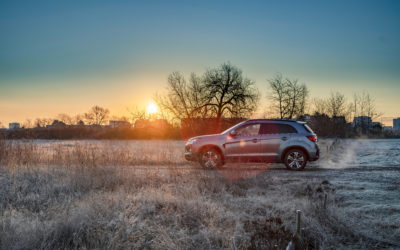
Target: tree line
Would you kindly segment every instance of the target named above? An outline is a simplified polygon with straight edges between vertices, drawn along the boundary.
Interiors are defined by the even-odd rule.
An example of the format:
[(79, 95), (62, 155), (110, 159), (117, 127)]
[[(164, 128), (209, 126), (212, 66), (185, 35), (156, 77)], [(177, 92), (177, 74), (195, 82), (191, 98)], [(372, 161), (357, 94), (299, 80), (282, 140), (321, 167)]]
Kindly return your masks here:
[(55, 118), (37, 118), (33, 120), (29, 119), (26, 120), (20, 125), (24, 128), (43, 128), (49, 125), (63, 124), (68, 125), (103, 125), (107, 124), (110, 118), (118, 120), (127, 120), (127, 117), (111, 117), (109, 109), (96, 105), (91, 107), (88, 111), (82, 114), (78, 114), (73, 116), (63, 113), (58, 114)]
[[(241, 69), (229, 63), (225, 63), (217, 67), (209, 69), (199, 76), (193, 73), (186, 79), (180, 72), (172, 72), (168, 77), (166, 92), (162, 94), (157, 94), (155, 100), (160, 108), (172, 117), (172, 119), (181, 120), (185, 118), (247, 118), (251, 116), (259, 106), (260, 92), (255, 85), (254, 81), (244, 76)], [(378, 118), (381, 114), (377, 112), (374, 98), (368, 92), (355, 93), (352, 100), (348, 100), (342, 92), (331, 92), (329, 96), (325, 98), (318, 97), (310, 99), (310, 91), (305, 83), (300, 83), (298, 79), (291, 79), (279, 73), (266, 81), (267, 99), (270, 104), (269, 110), (264, 110), (267, 118), (294, 119), (302, 116), (307, 113), (313, 115), (326, 115), (331, 118), (343, 116), (349, 123), (355, 116), (368, 116), (372, 119)]]
[[(126, 116), (119, 117), (111, 116), (108, 109), (96, 105), (85, 113), (72, 116), (65, 114), (59, 114), (55, 119), (38, 118), (33, 121), (27, 120), (21, 125), (26, 128), (42, 128), (48, 125), (62, 124), (69, 125), (106, 125), (110, 119), (127, 121), (134, 125), (136, 120), (145, 119), (167, 119), (173, 124), (180, 126), (183, 119), (187, 120), (200, 118), (220, 120), (226, 118), (240, 119), (253, 117), (262, 118), (297, 119), (304, 119), (306, 114), (311, 114), (310, 125), (318, 129), (319, 127), (332, 128), (325, 136), (351, 136), (351, 129), (346, 122), (351, 122), (356, 116), (366, 116), (376, 119), (382, 114), (376, 111), (375, 99), (367, 92), (355, 93), (350, 101), (342, 92), (331, 92), (329, 96), (325, 98), (319, 97), (311, 98), (308, 86), (297, 79), (292, 79), (279, 73), (266, 80), (265, 84), (266, 98), (269, 104), (268, 108), (264, 110), (259, 109), (261, 97), (260, 90), (255, 86), (255, 81), (247, 77), (240, 68), (228, 62), (213, 68), (209, 68), (202, 74), (191, 73), (187, 78), (177, 70), (168, 75), (167, 79), (166, 92), (155, 94), (154, 99), (160, 109), (158, 114), (149, 115), (145, 109), (136, 108), (129, 110)], [(317, 132), (326, 133), (326, 129)], [(257, 110), (259, 115), (254, 115)]]

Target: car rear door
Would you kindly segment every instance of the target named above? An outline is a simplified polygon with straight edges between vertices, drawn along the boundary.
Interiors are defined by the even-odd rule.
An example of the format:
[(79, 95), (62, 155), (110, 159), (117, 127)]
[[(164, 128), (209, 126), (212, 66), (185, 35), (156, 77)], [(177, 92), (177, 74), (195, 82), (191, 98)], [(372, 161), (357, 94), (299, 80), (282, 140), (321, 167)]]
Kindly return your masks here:
[(262, 157), (267, 160), (273, 160), (278, 156), (281, 139), (279, 132), (278, 124), (276, 123), (264, 123), (261, 125), (260, 134), (260, 144), (262, 153)]
[(280, 154), (280, 149), (281, 145), (285, 146), (284, 143), (289, 143), (296, 137), (297, 131), (292, 125), (280, 123), (265, 123), (261, 125), (260, 135), (260, 139), (262, 154), (264, 159), (271, 160), (275, 160)]

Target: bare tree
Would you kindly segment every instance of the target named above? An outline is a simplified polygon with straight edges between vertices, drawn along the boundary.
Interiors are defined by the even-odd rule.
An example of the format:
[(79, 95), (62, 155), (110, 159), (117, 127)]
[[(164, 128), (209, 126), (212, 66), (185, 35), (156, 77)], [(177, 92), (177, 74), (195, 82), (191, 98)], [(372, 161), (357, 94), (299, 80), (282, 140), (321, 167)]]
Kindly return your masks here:
[(57, 115), (57, 120), (66, 124), (67, 125), (73, 125), (74, 123), (74, 119), (70, 116), (68, 114), (62, 113)]
[(33, 126), (31, 119), (26, 119), (22, 125), (23, 128), (32, 128)]
[(346, 121), (350, 122), (353, 121), (354, 117), (354, 112), (353, 114), (354, 107), (354, 103), (350, 102), (348, 102), (345, 108), (345, 116), (344, 114)]
[(327, 100), (327, 107), (328, 115), (331, 117), (345, 116), (346, 110), (346, 100), (345, 95), (339, 92), (331, 92), (331, 94), (329, 98)]
[(139, 108), (135, 106), (136, 107), (130, 108), (128, 109), (129, 115), (128, 119), (131, 124), (135, 124), (136, 121), (142, 119), (148, 119), (147, 113), (145, 108)]
[(46, 126), (51, 124), (53, 121), (53, 119), (47, 118), (37, 118), (34, 123), (36, 125), (34, 126), (38, 128), (42, 127), (46, 127)]
[(327, 114), (328, 112), (328, 107), (327, 100), (323, 98), (314, 98), (312, 99), (313, 113), (316, 114)]
[(304, 113), (305, 108), (307, 99), (309, 92), (305, 84), (299, 84), (297, 79), (295, 80), (285, 79), (288, 83), (289, 87), (289, 94), (290, 98), (289, 99), (289, 117), (287, 118), (291, 119), (297, 116), (303, 115)]
[(105, 108), (103, 108), (99, 106), (94, 106), (88, 111), (90, 112), (85, 113), (84, 116), (85, 119), (88, 124), (97, 125), (102, 125), (106, 122), (109, 115), (109, 110)]
[[(363, 91), (361, 94), (354, 94), (353, 104), (352, 104), (354, 115), (354, 117), (359, 116), (367, 116), (371, 118), (371, 120), (374, 120), (382, 116), (382, 113), (378, 112), (376, 109), (375, 99), (373, 97), (372, 98), (368, 92)], [(371, 124), (367, 124), (368, 127)]]
[(44, 124), (43, 123), (41, 119), (40, 118), (36, 118), (34, 124), (36, 125), (33, 125), (37, 128), (43, 127)]
[(377, 111), (375, 102), (375, 98), (370, 96), (370, 94), (368, 93), (364, 93), (364, 98), (363, 96), (365, 107), (365, 111), (367, 115), (367, 116), (371, 117), (372, 120), (374, 120), (382, 116), (382, 113)]
[(281, 74), (277, 74), (274, 78), (268, 80), (271, 89), (271, 93), (270, 98), (272, 102), (271, 107), (279, 112), (279, 116), (282, 120), (286, 115), (288, 107), (288, 86)]
[(239, 117), (248, 116), (253, 112), (254, 112), (257, 106), (259, 98), (259, 91), (254, 87), (255, 82), (243, 76), (242, 72), (239, 68), (228, 63), (224, 63), (218, 68), (207, 70), (204, 76), (204, 88), (206, 91), (207, 106), (211, 109), (213, 115), (217, 118), (221, 118), (222, 116), (233, 117)]
[(188, 83), (184, 77), (180, 72), (172, 72), (168, 77), (167, 94), (163, 95), (156, 95), (154, 99), (159, 107), (164, 111), (172, 115), (172, 117), (179, 120), (185, 118), (203, 117), (207, 115), (207, 107), (206, 109), (207, 99), (201, 81), (201, 79), (192, 73)]
[(297, 116), (303, 115), (306, 107), (307, 98), (309, 94), (309, 91), (305, 84), (299, 84), (297, 80), (293, 80), (286, 78), (284, 79), (281, 74), (277, 74), (274, 78), (268, 80), (271, 90), (270, 98), (272, 107), (279, 115), (280, 119), (291, 119)]
[(206, 71), (202, 77), (200, 77), (192, 73), (188, 83), (185, 79), (179, 72), (173, 72), (168, 78), (167, 94), (162, 96), (159, 95), (155, 98), (158, 105), (177, 119), (203, 117), (215, 117), (219, 119), (223, 116), (228, 117), (247, 117), (256, 109), (259, 98), (259, 91), (254, 87), (254, 82), (242, 75), (242, 71), (238, 68), (228, 63), (225, 63), (218, 67)]
[(78, 125), (82, 125), (81, 124), (85, 122), (83, 122), (84, 118), (84, 115), (80, 114), (76, 114), (78, 115), (74, 115), (72, 118), (72, 124)]

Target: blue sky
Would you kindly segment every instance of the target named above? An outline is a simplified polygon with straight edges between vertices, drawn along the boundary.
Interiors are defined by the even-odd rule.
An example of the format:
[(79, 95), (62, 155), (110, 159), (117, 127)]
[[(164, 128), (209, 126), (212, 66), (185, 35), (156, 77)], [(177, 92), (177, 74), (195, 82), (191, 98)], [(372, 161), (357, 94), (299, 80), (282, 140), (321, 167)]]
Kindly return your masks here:
[(1, 1), (0, 6), (0, 120), (4, 123), (13, 120), (22, 121), (26, 118), (54, 116), (59, 113), (80, 114), (96, 104), (110, 108), (113, 113), (121, 114), (132, 105), (140, 106), (150, 102), (155, 92), (163, 91), (168, 73), (178, 70), (186, 74), (193, 72), (201, 73), (208, 67), (213, 67), (227, 61), (242, 68), (244, 73), (256, 82), (264, 97), (267, 90), (267, 79), (280, 72), (291, 78), (297, 78), (309, 86), (312, 96), (328, 96), (330, 91), (341, 91), (351, 98), (353, 92), (365, 90), (375, 96), (378, 107), (387, 116), (399, 116), (400, 64), (400, 2), (396, 1), (190, 1)]

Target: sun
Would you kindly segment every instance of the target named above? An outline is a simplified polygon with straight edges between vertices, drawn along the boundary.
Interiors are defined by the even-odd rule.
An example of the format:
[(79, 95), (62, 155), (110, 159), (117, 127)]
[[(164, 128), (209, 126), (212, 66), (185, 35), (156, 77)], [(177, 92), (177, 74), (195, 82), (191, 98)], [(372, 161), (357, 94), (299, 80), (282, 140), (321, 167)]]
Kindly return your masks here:
[(157, 112), (158, 110), (158, 108), (156, 104), (152, 103), (150, 103), (147, 107), (147, 113), (149, 114), (153, 114)]

